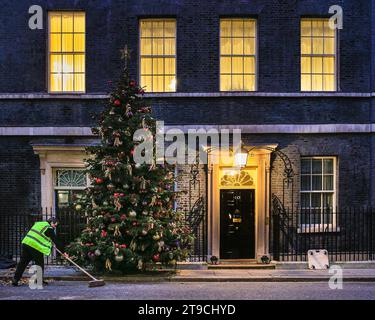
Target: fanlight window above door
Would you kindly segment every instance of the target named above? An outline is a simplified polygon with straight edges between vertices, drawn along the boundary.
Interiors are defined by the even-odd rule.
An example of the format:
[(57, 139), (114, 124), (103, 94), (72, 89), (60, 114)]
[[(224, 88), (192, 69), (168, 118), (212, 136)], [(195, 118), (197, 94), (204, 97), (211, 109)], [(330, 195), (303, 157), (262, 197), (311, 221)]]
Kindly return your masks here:
[(57, 171), (56, 169), (55, 183), (55, 187), (72, 188), (85, 188), (87, 185), (87, 176), (84, 170), (64, 169), (58, 169)]
[(223, 171), (222, 176), (220, 180), (220, 185), (223, 187), (242, 187), (251, 186), (255, 183), (248, 171), (244, 170), (239, 171), (235, 170), (227, 170)]

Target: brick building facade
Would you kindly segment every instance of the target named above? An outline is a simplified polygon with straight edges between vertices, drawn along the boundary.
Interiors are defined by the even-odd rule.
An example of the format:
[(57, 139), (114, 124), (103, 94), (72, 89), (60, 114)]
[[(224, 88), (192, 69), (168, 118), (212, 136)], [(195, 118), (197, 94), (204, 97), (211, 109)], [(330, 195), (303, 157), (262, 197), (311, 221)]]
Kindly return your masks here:
[[(375, 144), (374, 73), (375, 20), (371, 18), (375, 2), (367, 0), (315, 1), (308, 0), (226, 1), (169, 0), (161, 1), (133, 1), (117, 0), (89, 1), (51, 0), (8, 2), (0, 6), (0, 159), (1, 172), (0, 197), (1, 211), (6, 212), (28, 210), (39, 206), (54, 207), (69, 202), (71, 189), (59, 184), (60, 178), (73, 178), (65, 171), (83, 169), (84, 146), (93, 143), (90, 128), (96, 124), (91, 115), (101, 110), (107, 98), (109, 82), (117, 80), (123, 65), (119, 52), (126, 44), (131, 51), (130, 69), (132, 76), (142, 82), (141, 54), (141, 20), (175, 20), (175, 51), (172, 55), (175, 60), (175, 86), (167, 92), (146, 92), (145, 96), (153, 107), (156, 118), (165, 121), (166, 127), (177, 127), (185, 131), (189, 128), (241, 129), (243, 143), (247, 148), (258, 147), (256, 154), (248, 164), (250, 175), (256, 171), (252, 188), (255, 192), (256, 249), (252, 259), (269, 254), (267, 229), (272, 192), (282, 198), (285, 164), (270, 148), (275, 148), (287, 156), (293, 167), (293, 196), (288, 189), (284, 206), (301, 206), (302, 197), (314, 198), (313, 193), (321, 190), (321, 206), (375, 206)], [(62, 13), (83, 12), (85, 16), (84, 73), (84, 90), (80, 92), (51, 92), (51, 30), (50, 13)], [(241, 74), (245, 80), (254, 76), (254, 90), (221, 90), (224, 81), (223, 60), (224, 40), (221, 20), (231, 21), (256, 21), (255, 36), (255, 50), (247, 56), (242, 50), (239, 56), (247, 58), (255, 56), (255, 67), (247, 75), (245, 63)], [(208, 255), (220, 255), (220, 187), (221, 167), (213, 168), (200, 166), (201, 194), (204, 198), (207, 210)], [(335, 51), (320, 54), (314, 41), (325, 41), (321, 48), (329, 48), (325, 32), (316, 37), (311, 30), (311, 56), (303, 45), (301, 21), (314, 26), (315, 21), (328, 21), (330, 5), (340, 5), (343, 10), (343, 29), (334, 31)], [(314, 165), (322, 161), (321, 171), (315, 171), (325, 179), (324, 166), (332, 167), (326, 175), (329, 186), (301, 191), (301, 180), (311, 174), (311, 184), (315, 173), (301, 170), (309, 161)], [(31, 30), (27, 24), (31, 15), (28, 11), (31, 5), (40, 5), (43, 10), (43, 30)], [(329, 75), (328, 64), (314, 65), (317, 56), (321, 59), (333, 59), (334, 71)], [(302, 90), (304, 76), (311, 80), (311, 90)], [(187, 188), (189, 175), (185, 173), (185, 179), (180, 179), (179, 188)], [(309, 67), (301, 64), (301, 56), (311, 58)], [(181, 206), (188, 209), (191, 199), (181, 199)], [(236, 76), (233, 71), (236, 67), (232, 64), (230, 77), (232, 85)], [(327, 204), (323, 194), (327, 190), (332, 191)], [(64, 38), (59, 53), (63, 55)], [(326, 91), (332, 78), (332, 88)], [(242, 37), (246, 41), (246, 27)], [(232, 27), (232, 45), (235, 40)], [(70, 32), (75, 36), (75, 26)], [(80, 184), (74, 191), (84, 187)], [(324, 82), (319, 90), (319, 81)], [(200, 197), (195, 193), (194, 200)]]

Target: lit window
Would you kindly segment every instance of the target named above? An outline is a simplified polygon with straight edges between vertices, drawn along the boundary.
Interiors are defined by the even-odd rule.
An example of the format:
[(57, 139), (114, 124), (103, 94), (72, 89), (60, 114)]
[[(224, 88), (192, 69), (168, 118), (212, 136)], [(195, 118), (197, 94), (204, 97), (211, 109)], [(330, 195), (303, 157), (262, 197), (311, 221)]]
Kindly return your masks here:
[(72, 207), (75, 202), (81, 198), (84, 193), (84, 189), (89, 186), (89, 180), (88, 176), (85, 171), (81, 169), (59, 168), (59, 169), (54, 170), (54, 182), (55, 198), (56, 208), (61, 209), (61, 208)]
[(140, 21), (140, 82), (142, 87), (145, 87), (145, 90), (149, 92), (172, 92), (176, 91), (176, 21), (173, 19), (144, 19)]
[(221, 19), (220, 24), (220, 91), (256, 91), (256, 86), (256, 20), (252, 19)]
[(49, 92), (85, 92), (85, 13), (81, 12), (49, 12)]
[(334, 211), (335, 205), (335, 185), (336, 181), (335, 172), (335, 158), (329, 157), (304, 157), (301, 161), (301, 223), (304, 225), (312, 225), (333, 224), (335, 219)]
[(301, 91), (335, 91), (337, 86), (336, 83), (336, 32), (328, 26), (328, 19), (301, 19)]

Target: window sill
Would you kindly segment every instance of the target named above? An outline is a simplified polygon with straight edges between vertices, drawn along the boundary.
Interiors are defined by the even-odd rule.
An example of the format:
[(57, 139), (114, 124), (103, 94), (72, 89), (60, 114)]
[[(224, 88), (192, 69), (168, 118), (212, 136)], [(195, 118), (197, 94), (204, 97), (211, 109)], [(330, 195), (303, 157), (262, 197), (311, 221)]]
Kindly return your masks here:
[[(261, 92), (258, 91), (254, 92), (180, 92), (158, 93), (145, 93), (144, 98), (220, 98), (247, 97), (294, 98), (319, 98), (328, 97), (367, 98), (374, 97), (375, 93), (357, 93), (349, 92), (345, 93), (341, 92), (287, 92), (289, 93), (281, 92)], [(108, 99), (109, 95), (105, 93), (0, 93), (0, 100), (23, 99), (102, 99)]]
[(340, 227), (336, 227), (335, 225), (329, 225), (326, 227), (327, 229), (325, 232), (324, 229), (323, 225), (312, 225), (308, 226), (298, 227), (297, 232), (298, 234), (309, 233), (313, 233), (317, 234), (318, 233), (322, 234), (327, 233), (335, 233), (340, 232)]

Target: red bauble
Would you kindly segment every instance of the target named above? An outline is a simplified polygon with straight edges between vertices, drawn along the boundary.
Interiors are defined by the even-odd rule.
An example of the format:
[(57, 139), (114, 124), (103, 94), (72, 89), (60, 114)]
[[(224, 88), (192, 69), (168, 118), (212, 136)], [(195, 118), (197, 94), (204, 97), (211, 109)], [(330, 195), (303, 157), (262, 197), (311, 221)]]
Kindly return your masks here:
[(101, 234), (101, 238), (102, 236), (103, 238), (107, 236), (107, 232), (104, 230), (102, 230)]
[(130, 86), (132, 87), (136, 86), (136, 82), (133, 80), (132, 79), (129, 83)]
[(160, 255), (159, 254), (155, 254), (153, 257), (153, 261), (155, 262), (159, 262), (160, 258)]
[(114, 193), (114, 197), (117, 198), (121, 197), (125, 197), (125, 194), (123, 193)]
[(116, 218), (112, 217), (111, 220), (111, 222), (116, 222)]
[(121, 216), (121, 220), (125, 220), (126, 219), (126, 215), (124, 214), (122, 215)]
[(137, 221), (135, 221), (131, 224), (134, 226), (137, 226), (138, 225)]
[(102, 184), (103, 183), (103, 179), (99, 178), (95, 178), (95, 182), (98, 184)]
[(114, 102), (115, 107), (116, 106), (120, 106), (121, 105), (121, 101), (118, 99), (117, 98)]
[(137, 92), (140, 94), (144, 94), (146, 92), (142, 89), (141, 89)]
[(130, 153), (132, 154), (130, 155), (134, 155), (134, 151), (135, 152), (133, 148)]
[(120, 244), (120, 248), (127, 248), (126, 244), (122, 244), (121, 246)]

